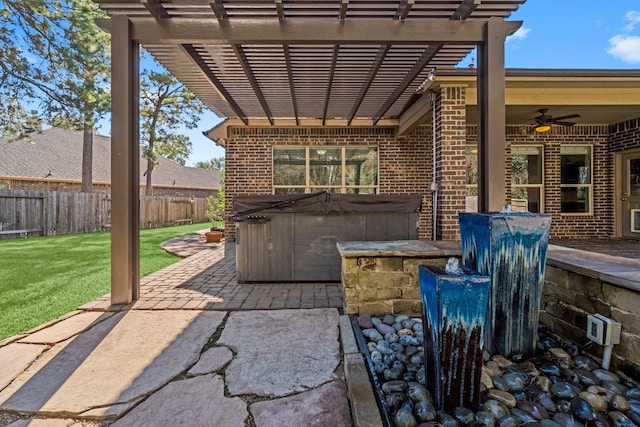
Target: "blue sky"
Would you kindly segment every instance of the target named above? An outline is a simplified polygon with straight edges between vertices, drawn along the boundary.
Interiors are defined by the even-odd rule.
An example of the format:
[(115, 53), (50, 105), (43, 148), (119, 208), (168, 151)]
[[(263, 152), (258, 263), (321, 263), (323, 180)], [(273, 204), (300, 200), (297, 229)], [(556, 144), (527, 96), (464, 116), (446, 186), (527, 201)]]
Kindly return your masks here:
[[(505, 65), (509, 68), (580, 68), (603, 69), (640, 69), (640, 0), (611, 0), (604, 2), (600, 0), (528, 0), (508, 19), (525, 21), (519, 31), (508, 39), (505, 48)], [(210, 112), (202, 118), (197, 129), (187, 132), (193, 142), (193, 152), (187, 164), (192, 165), (196, 162), (224, 156), (224, 150), (202, 135), (202, 131), (209, 129), (221, 120)], [(474, 52), (459, 65), (466, 67), (472, 57), (476, 57)]]

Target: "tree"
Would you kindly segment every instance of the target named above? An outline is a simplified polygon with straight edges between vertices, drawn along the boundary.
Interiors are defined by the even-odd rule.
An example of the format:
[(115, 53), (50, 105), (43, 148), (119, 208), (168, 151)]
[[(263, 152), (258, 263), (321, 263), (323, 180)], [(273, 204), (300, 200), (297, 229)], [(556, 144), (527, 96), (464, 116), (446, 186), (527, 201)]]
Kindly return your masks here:
[[(65, 128), (83, 131), (82, 192), (92, 191), (92, 157), (93, 135), (96, 124), (110, 109), (110, 95), (108, 89), (110, 75), (109, 46), (110, 36), (96, 26), (95, 19), (106, 16), (92, 0), (0, 0), (0, 42), (4, 45), (0, 52), (0, 95), (3, 99), (37, 102), (52, 125)], [(5, 109), (2, 115), (4, 132), (15, 134), (17, 129), (8, 125), (7, 121), (24, 115), (24, 107), (21, 111)]]
[(208, 161), (204, 161), (198, 162), (195, 165), (197, 168), (210, 169), (217, 171), (224, 171), (225, 169), (225, 160), (224, 156), (219, 158), (214, 158)]
[(199, 117), (203, 110), (203, 104), (194, 94), (167, 72), (144, 69), (141, 75), (140, 103), (141, 137), (141, 142), (147, 162), (146, 173), (146, 195), (153, 196), (152, 179), (153, 167), (158, 164), (157, 155), (162, 155), (183, 165), (191, 150), (191, 143), (188, 137), (177, 133), (178, 129), (182, 126), (192, 129), (198, 124)]

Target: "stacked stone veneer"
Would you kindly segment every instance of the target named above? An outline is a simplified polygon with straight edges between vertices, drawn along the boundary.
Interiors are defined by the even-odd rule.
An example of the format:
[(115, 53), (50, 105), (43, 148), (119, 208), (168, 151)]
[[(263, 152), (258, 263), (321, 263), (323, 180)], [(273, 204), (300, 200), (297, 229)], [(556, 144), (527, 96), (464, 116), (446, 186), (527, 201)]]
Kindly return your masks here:
[(392, 256), (390, 257), (363, 257), (343, 258), (342, 265), (342, 281), (344, 297), (344, 314), (361, 314), (382, 315), (390, 313), (395, 314), (422, 315), (418, 265), (445, 265), (448, 257), (441, 257), (431, 258), (403, 256)]
[[(623, 372), (634, 378), (640, 378), (640, 292), (616, 285), (602, 280), (566, 270), (547, 263), (540, 321), (550, 327), (553, 332), (580, 345), (590, 342), (586, 337), (587, 314), (599, 313), (621, 323), (622, 331), (620, 343), (614, 346), (610, 369)], [(590, 352), (598, 357), (602, 357), (602, 347), (594, 344)]]

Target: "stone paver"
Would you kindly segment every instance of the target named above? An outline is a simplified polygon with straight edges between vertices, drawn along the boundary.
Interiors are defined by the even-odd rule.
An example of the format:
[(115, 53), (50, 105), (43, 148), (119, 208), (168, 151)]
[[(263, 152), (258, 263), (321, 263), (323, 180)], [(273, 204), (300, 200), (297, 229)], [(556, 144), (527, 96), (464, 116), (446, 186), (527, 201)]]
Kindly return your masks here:
[(0, 359), (2, 365), (0, 369), (0, 390), (4, 389), (7, 385), (30, 365), (47, 347), (43, 345), (33, 345), (17, 343), (12, 343), (0, 348)]
[(349, 409), (349, 405), (344, 384), (339, 381), (333, 381), (313, 390), (277, 399), (253, 403), (250, 408), (256, 427), (289, 426), (322, 427), (348, 427), (352, 426)]
[(187, 373), (190, 376), (212, 373), (217, 371), (233, 359), (233, 353), (226, 347), (221, 346), (217, 347), (212, 347), (202, 354), (199, 360)]
[(173, 311), (133, 311), (117, 313), (76, 337), (55, 346), (44, 354), (0, 393), (0, 409), (34, 413), (46, 413), (83, 414), (88, 410), (94, 417), (119, 415), (142, 397), (164, 385), (197, 361), (203, 346), (223, 320), (224, 312)]
[(68, 339), (89, 328), (93, 325), (106, 319), (113, 315), (113, 313), (89, 312), (80, 312), (80, 313), (65, 319), (48, 327), (38, 331), (20, 340), (21, 343), (36, 343), (49, 344), (58, 343)]
[(54, 418), (50, 418), (44, 419), (36, 418), (34, 419), (25, 419), (17, 421), (8, 425), (7, 427), (82, 427), (84, 423), (72, 419)]
[(208, 427), (213, 426), (236, 427), (244, 427), (244, 422), (248, 415), (246, 404), (240, 398), (225, 398), (224, 393), (224, 384), (220, 376), (211, 374), (173, 382), (152, 395), (145, 401), (111, 426), (114, 427), (149, 426), (171, 426)]
[(334, 372), (339, 362), (338, 311), (334, 309), (303, 309), (299, 310), (268, 310), (230, 313), (222, 334), (217, 343), (228, 346), (237, 353), (227, 368), (225, 378), (231, 395), (253, 394), (261, 396), (280, 397), (317, 387), (335, 378)]

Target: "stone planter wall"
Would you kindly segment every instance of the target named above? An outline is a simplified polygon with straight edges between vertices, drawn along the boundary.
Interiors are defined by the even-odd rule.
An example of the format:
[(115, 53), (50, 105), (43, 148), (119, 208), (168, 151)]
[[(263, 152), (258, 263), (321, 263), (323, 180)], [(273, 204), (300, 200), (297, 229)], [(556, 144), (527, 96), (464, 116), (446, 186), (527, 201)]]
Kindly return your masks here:
[(422, 264), (427, 265), (445, 265), (448, 257), (440, 257), (432, 258), (404, 256), (374, 257), (364, 256), (363, 257), (343, 258), (342, 267), (342, 281), (344, 289), (344, 314), (369, 314), (373, 315), (396, 314), (421, 315), (421, 301), (418, 266)]
[[(611, 361), (611, 370), (620, 371), (634, 378), (640, 378), (640, 292), (611, 282), (607, 277), (597, 274), (590, 275), (569, 271), (562, 267), (553, 266), (547, 263), (544, 289), (540, 320), (558, 335), (582, 345), (589, 342), (586, 336), (587, 315), (599, 313), (621, 323), (622, 329), (620, 344), (614, 346)], [(598, 357), (602, 357), (602, 347), (593, 343), (590, 353)]]

